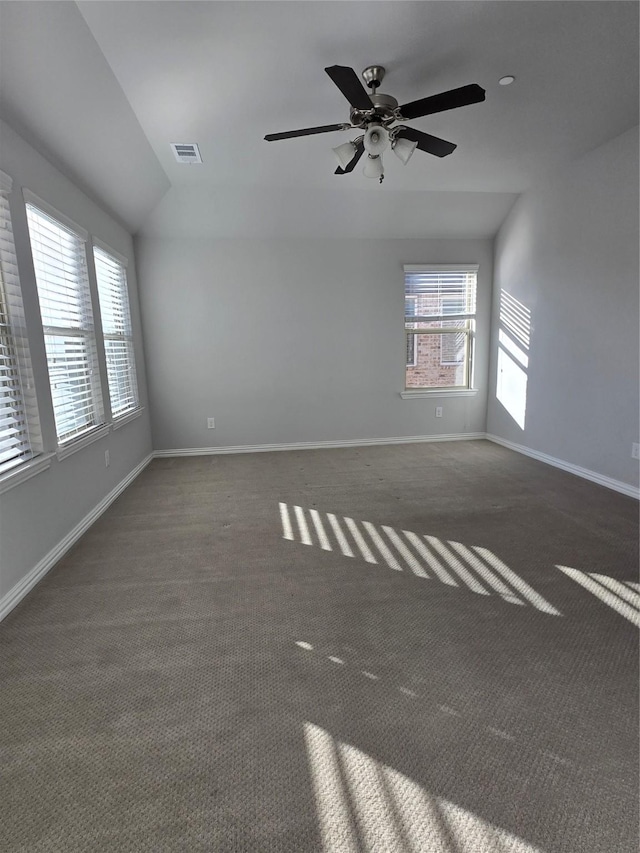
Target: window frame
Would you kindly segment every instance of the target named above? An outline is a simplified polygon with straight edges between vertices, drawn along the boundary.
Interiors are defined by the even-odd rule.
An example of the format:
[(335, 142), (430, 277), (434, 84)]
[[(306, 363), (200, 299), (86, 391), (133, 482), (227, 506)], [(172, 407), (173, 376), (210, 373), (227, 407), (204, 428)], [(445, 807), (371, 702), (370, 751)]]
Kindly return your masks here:
[[(457, 366), (463, 363), (466, 365), (468, 361), (467, 349), (469, 344), (469, 337), (467, 328), (460, 327), (457, 332), (441, 331), (448, 336), (459, 333), (464, 336), (464, 356), (462, 362), (458, 361), (449, 361), (443, 360), (443, 353), (444, 351), (443, 342), (441, 342), (441, 351), (440, 362), (441, 366), (450, 367)], [(464, 305), (461, 310), (454, 311), (449, 314), (444, 310), (445, 302), (457, 302), (459, 306), (461, 300), (456, 296), (441, 296), (442, 314), (443, 318), (448, 316), (457, 315), (464, 312)], [(468, 387), (468, 377), (466, 384)]]
[[(414, 335), (405, 335), (406, 347), (406, 352), (409, 353), (409, 341), (413, 342), (412, 343), (411, 349), (413, 357), (412, 361), (406, 360), (406, 367), (413, 367), (417, 366), (417, 355), (418, 353), (417, 342)], [(411, 316), (415, 316), (416, 314), (417, 296), (409, 296), (405, 295), (405, 318)], [(407, 299), (411, 299), (413, 304), (413, 310), (412, 314), (407, 314), (406, 307)], [(407, 327), (406, 318), (405, 320), (405, 330)]]
[[(473, 388), (473, 377), (475, 340), (477, 317), (477, 293), (479, 265), (466, 263), (456, 264), (423, 264), (404, 264), (404, 301), (405, 305), (404, 324), (405, 339), (410, 335), (415, 338), (421, 335), (465, 334), (464, 385), (451, 385), (407, 386), (408, 370), (415, 365), (405, 365), (404, 390), (399, 393), (403, 399), (430, 396), (469, 396), (477, 394), (477, 389)], [(471, 311), (450, 316), (466, 320), (464, 328), (443, 325), (444, 316), (441, 309), (439, 315), (425, 315), (425, 322), (440, 322), (441, 326), (430, 328), (416, 328), (420, 321), (412, 323), (410, 315), (406, 315), (406, 300), (415, 294), (407, 293), (410, 274), (448, 273), (470, 273), (475, 275), (471, 297)], [(440, 363), (445, 367), (456, 367), (461, 362), (449, 363)], [(418, 351), (417, 340), (414, 344), (414, 353)], [(445, 294), (443, 298), (448, 298), (449, 294)], [(407, 343), (404, 351), (408, 351)]]
[[(23, 189), (31, 253), (34, 269), (38, 301), (40, 308), (41, 329), (45, 346), (50, 398), (54, 417), (57, 452), (59, 460), (108, 433), (109, 427), (106, 421), (102, 383), (99, 359), (95, 312), (87, 247), (89, 235), (85, 229), (27, 189)], [(42, 298), (45, 293), (44, 284), (41, 292), (39, 268), (40, 263), (34, 250), (34, 238), (29, 220), (29, 208), (53, 222), (55, 226), (67, 232), (78, 241), (76, 253), (79, 263), (75, 270), (77, 291), (76, 297), (81, 305), (82, 325), (54, 325), (47, 322), (42, 310)], [(53, 356), (47, 344), (47, 338), (76, 338), (83, 342), (87, 366), (85, 373), (90, 396), (89, 423), (66, 432), (61, 432), (62, 411), (58, 416), (52, 370)], [(82, 412), (82, 407), (76, 410)]]
[[(100, 311), (100, 325), (102, 337), (102, 345), (106, 368), (107, 378), (107, 389), (111, 419), (114, 429), (131, 419), (141, 412), (140, 391), (138, 379), (131, 307), (131, 297), (127, 272), (128, 259), (120, 254), (95, 236), (92, 240), (92, 258), (96, 279), (96, 286)], [(96, 249), (121, 268), (123, 285), (120, 297), (121, 303), (125, 310), (124, 322), (126, 329), (124, 333), (105, 331), (105, 314), (103, 310), (103, 300), (96, 256)], [(133, 404), (115, 414), (113, 407), (114, 396), (112, 392), (109, 369), (109, 357), (107, 353), (106, 341), (118, 341), (127, 343), (130, 356), (127, 366), (132, 380), (131, 384), (133, 392)]]
[(0, 463), (0, 493), (49, 465), (48, 459), (44, 461), (39, 416), (25, 319), (21, 283), (14, 237), (10, 198), (13, 188), (13, 182), (10, 176), (0, 170), (0, 198), (6, 213), (6, 228), (0, 229), (0, 328), (4, 327), (4, 332), (0, 333), (0, 340), (4, 340), (5, 361), (6, 377), (13, 373), (12, 387), (4, 402), (9, 401), (6, 411), (11, 416), (10, 427), (18, 430), (22, 438), (6, 447), (10, 452), (13, 448), (16, 453)]

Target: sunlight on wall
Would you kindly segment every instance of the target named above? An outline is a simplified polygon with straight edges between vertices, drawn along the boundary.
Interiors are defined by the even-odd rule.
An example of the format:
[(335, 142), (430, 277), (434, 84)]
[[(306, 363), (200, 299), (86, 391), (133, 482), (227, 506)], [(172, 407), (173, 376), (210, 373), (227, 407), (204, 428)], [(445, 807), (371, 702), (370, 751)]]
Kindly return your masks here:
[[(339, 551), (345, 556), (353, 558), (357, 555), (370, 564), (384, 563), (392, 570), (401, 572), (407, 569), (417, 577), (427, 580), (434, 578), (449, 586), (462, 587), (476, 594), (487, 596), (496, 594), (509, 603), (522, 606), (530, 605), (550, 615), (562, 615), (513, 570), (488, 549), (403, 530), (399, 531), (385, 524), (379, 527), (368, 521), (357, 522), (349, 517), (339, 518), (333, 513), (322, 514), (316, 509), (306, 510), (296, 504), (291, 508), (282, 501), (279, 505), (283, 539), (321, 548), (326, 551)], [(307, 520), (308, 512), (312, 525)]]
[(527, 386), (527, 374), (502, 347), (498, 348), (496, 387), (496, 396), (498, 400), (520, 428), (524, 431), (526, 418)]
[(458, 853), (542, 853), (539, 849), (453, 803), (430, 793), (407, 776), (385, 765), (353, 746), (336, 741), (331, 734), (307, 721), (303, 727), (322, 843), (322, 853), (450, 853), (454, 850)]
[(496, 397), (518, 426), (524, 431), (526, 417), (528, 369), (529, 363), (528, 353), (530, 344), (531, 316), (530, 310), (503, 289), (500, 296), (500, 303), (496, 389)]
[(531, 320), (531, 312), (527, 307), (508, 292), (502, 288), (500, 298), (500, 326), (507, 331), (521, 347), (528, 351), (530, 344)]
[(640, 594), (638, 590), (638, 584), (631, 582), (622, 582), (611, 577), (596, 573), (587, 573), (567, 566), (557, 565), (556, 567), (566, 575), (578, 583), (611, 608), (640, 628)]

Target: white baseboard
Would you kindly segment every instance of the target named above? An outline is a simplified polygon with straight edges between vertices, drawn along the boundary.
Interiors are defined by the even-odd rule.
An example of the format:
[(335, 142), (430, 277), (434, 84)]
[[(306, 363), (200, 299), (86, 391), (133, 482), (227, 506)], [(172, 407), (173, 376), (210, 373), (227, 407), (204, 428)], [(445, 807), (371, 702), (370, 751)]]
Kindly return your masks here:
[(588, 480), (636, 499), (640, 499), (640, 489), (633, 486), (606, 476), (529, 448), (504, 439), (495, 435), (486, 433), (486, 438), (491, 441), (507, 448)]
[(349, 440), (251, 445), (172, 449), (155, 451), (154, 458), (246, 453), (306, 450), (355, 447), (427, 442), (440, 442), (485, 439), (485, 433), (448, 434), (425, 436), (407, 436), (370, 439), (357, 439)]
[(0, 599), (0, 622), (46, 574), (124, 490), (144, 469), (154, 457), (152, 452), (135, 468), (97, 505), (24, 577)]

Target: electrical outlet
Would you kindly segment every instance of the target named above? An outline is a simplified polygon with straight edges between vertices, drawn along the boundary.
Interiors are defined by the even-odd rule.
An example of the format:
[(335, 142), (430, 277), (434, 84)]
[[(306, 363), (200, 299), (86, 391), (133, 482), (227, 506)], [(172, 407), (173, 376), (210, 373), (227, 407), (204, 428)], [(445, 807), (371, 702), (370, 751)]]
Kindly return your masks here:
[(632, 446), (632, 453), (631, 451), (632, 458), (636, 459), (640, 459), (640, 444), (638, 443), (633, 443)]
[(210, 429), (214, 429), (215, 427), (215, 420), (213, 417), (209, 417), (208, 419), (207, 417), (207, 428)]
[(109, 449), (105, 450), (105, 467), (109, 468), (110, 462), (110, 454)]
[(443, 415), (443, 407), (436, 407), (435, 412), (435, 417), (440, 419)]

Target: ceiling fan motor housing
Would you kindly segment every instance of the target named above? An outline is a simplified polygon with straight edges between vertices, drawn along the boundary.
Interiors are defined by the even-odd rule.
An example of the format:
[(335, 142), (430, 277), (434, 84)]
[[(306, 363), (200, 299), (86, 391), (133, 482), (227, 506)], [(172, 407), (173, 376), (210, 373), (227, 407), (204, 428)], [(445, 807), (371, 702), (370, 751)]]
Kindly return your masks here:
[(373, 93), (369, 96), (373, 105), (371, 113), (362, 111), (357, 109), (352, 109), (350, 113), (350, 119), (353, 126), (363, 127), (371, 123), (377, 123), (388, 124), (394, 121), (396, 117), (396, 111), (398, 107), (398, 101), (390, 95)]

